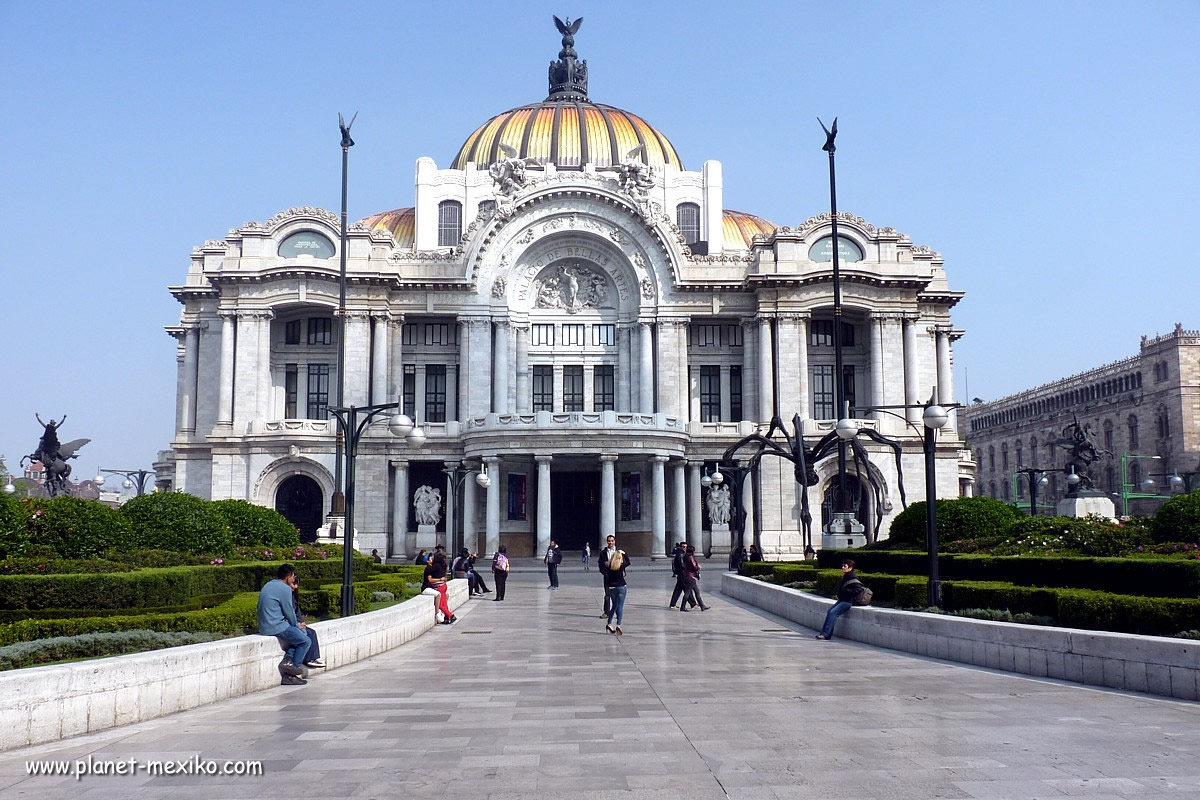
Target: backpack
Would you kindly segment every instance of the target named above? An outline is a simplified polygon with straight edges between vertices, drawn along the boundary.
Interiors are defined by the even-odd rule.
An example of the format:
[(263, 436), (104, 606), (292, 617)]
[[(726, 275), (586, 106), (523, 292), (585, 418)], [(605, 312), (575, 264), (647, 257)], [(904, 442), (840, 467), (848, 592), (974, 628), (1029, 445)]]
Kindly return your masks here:
[(859, 588), (852, 601), (852, 605), (857, 606), (865, 606), (870, 605), (873, 597), (873, 592), (860, 581), (858, 579), (847, 582), (846, 587), (857, 585)]
[(561, 554), (561, 550), (558, 548), (551, 548), (548, 554), (548, 563), (554, 565), (560, 564), (562, 559)]
[(499, 553), (494, 555), (492, 567), (493, 571), (498, 571), (509, 572), (509, 563), (506, 555)]

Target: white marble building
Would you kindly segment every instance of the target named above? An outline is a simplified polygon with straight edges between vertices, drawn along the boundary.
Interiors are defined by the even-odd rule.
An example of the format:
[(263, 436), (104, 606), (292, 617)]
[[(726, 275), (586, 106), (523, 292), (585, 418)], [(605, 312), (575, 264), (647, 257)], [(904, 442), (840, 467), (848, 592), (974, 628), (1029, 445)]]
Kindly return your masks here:
[[(370, 428), (357, 460), (357, 547), (407, 557), (419, 546), (411, 499), (418, 486), (433, 485), (450, 498), (446, 466), (488, 469), (489, 490), (468, 479), (457, 489), (458, 529), (450, 538), (489, 553), (503, 542), (511, 555), (541, 552), (552, 535), (568, 550), (615, 532), (631, 553), (662, 554), (684, 537), (710, 553), (728, 552), (727, 535), (711, 536), (700, 481), (728, 446), (772, 418), (799, 415), (813, 442), (833, 421), (831, 219), (820, 213), (791, 228), (723, 207), (720, 161), (687, 170), (667, 138), (639, 116), (587, 99), (586, 68), (565, 39), (546, 100), (496, 115), (470, 134), (446, 169), (427, 157), (417, 160), (414, 206), (371, 216), (348, 226), (344, 404), (398, 402), (428, 433), (425, 445), (412, 450), (380, 423)], [(207, 498), (244, 498), (283, 510), (308, 536), (328, 512), (334, 485), (334, 426), (325, 411), (337, 395), (339, 217), (325, 209), (293, 208), (194, 249), (185, 282), (170, 289), (184, 309), (171, 333), (178, 341), (177, 434), (159, 466), (159, 484)], [(951, 309), (962, 296), (949, 288), (940, 255), (895, 230), (844, 213), (839, 216), (847, 392), (854, 406), (920, 404), (938, 387), (943, 403), (953, 400)], [(795, 556), (803, 550), (791, 464), (767, 459), (761, 474), (761, 499), (750, 521), (768, 555)], [(862, 412), (862, 422), (902, 441), (908, 500), (923, 497), (922, 451), (916, 430), (881, 412)], [(952, 429), (939, 438), (937, 483), (942, 496), (957, 496), (974, 471)], [(857, 515), (880, 537), (900, 507), (891, 455), (869, 446), (886, 488), (883, 525), (874, 526), (874, 498), (864, 492)], [(823, 496), (837, 468), (832, 458), (819, 465), (820, 484), (809, 491), (819, 545)], [(814, 209), (827, 203), (826, 187), (811, 187)]]

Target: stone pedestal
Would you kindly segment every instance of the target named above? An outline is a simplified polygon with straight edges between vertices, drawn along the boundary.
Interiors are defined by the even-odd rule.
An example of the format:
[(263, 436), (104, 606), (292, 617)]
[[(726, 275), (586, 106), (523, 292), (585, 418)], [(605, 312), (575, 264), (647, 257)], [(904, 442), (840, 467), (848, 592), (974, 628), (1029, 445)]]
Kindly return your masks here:
[[(341, 515), (331, 515), (326, 516), (324, 524), (317, 529), (317, 541), (342, 544), (345, 527), (345, 517)], [(363, 544), (358, 537), (358, 531), (355, 530), (354, 542), (358, 550), (362, 550)], [(370, 552), (368, 547), (364, 552)]]
[(1099, 492), (1089, 492), (1085, 491), (1074, 495), (1068, 495), (1058, 501), (1056, 509), (1057, 515), (1077, 518), (1093, 515), (1115, 520), (1115, 506), (1111, 499)]
[(841, 549), (863, 547), (866, 543), (865, 528), (855, 517), (852, 513), (838, 512), (822, 532), (821, 543), (822, 549)]
[(438, 541), (437, 526), (434, 524), (419, 524), (417, 529), (416, 546), (418, 550), (423, 549), (428, 551), (432, 551), (436, 548)]
[(710, 556), (728, 556), (732, 549), (730, 526), (724, 523), (712, 523), (710, 532), (711, 536), (711, 551)]

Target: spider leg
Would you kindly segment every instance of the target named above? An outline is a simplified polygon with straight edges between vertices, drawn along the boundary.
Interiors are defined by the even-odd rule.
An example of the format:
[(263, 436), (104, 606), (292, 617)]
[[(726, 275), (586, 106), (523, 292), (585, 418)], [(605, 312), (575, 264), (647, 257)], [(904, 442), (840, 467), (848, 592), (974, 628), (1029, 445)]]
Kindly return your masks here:
[(870, 429), (865, 429), (860, 432), (872, 440), (885, 445), (893, 450), (896, 465), (897, 475), (898, 489), (903, 509), (907, 509), (906, 495), (904, 487), (901, 455), (902, 457), (902, 446), (896, 441), (885, 437), (877, 431)]

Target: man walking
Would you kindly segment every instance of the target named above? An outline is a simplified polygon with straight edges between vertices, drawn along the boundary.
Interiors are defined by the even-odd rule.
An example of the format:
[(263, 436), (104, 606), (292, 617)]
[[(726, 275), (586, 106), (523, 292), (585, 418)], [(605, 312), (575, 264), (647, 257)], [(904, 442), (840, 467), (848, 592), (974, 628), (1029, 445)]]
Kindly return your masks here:
[(559, 587), (558, 572), (558, 566), (561, 562), (561, 552), (555, 540), (551, 539), (548, 549), (544, 558), (544, 562), (547, 566), (550, 584), (547, 588), (551, 590), (557, 590)]
[(685, 588), (684, 581), (684, 558), (686, 545), (683, 543), (677, 543), (673, 552), (672, 571), (672, 575), (676, 578), (676, 582), (672, 592), (669, 607), (672, 610), (676, 609), (680, 597), (684, 592)]

